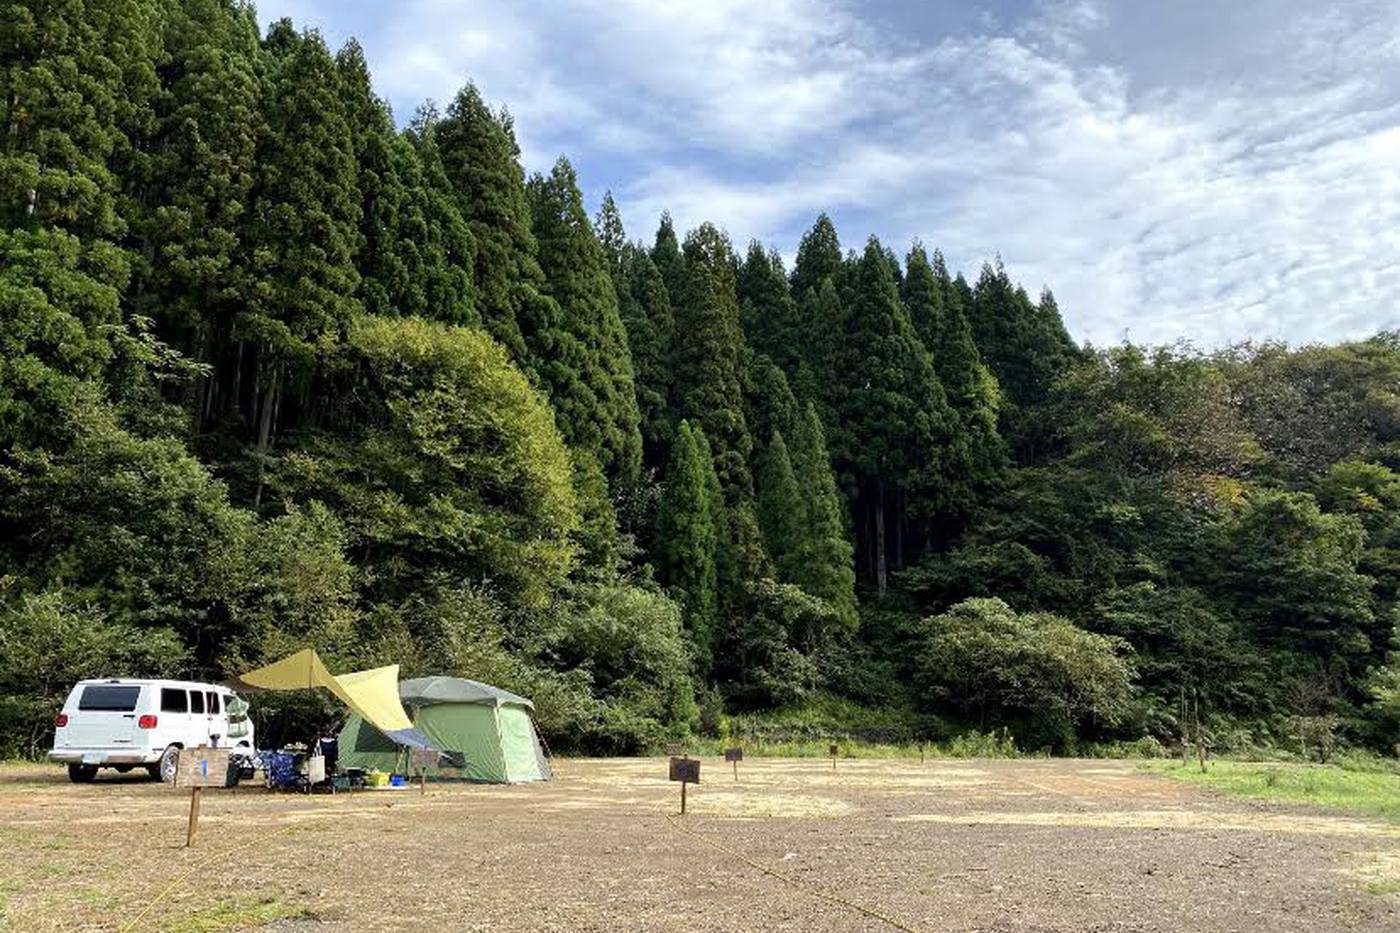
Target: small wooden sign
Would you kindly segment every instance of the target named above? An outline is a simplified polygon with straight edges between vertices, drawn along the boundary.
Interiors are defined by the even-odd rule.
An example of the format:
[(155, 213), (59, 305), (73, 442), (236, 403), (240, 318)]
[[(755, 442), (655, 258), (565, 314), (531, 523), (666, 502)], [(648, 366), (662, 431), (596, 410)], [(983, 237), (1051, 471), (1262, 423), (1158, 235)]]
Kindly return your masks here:
[(435, 749), (411, 748), (410, 753), (410, 765), (413, 770), (418, 771), (437, 768), (440, 763), (441, 753)]
[(191, 788), (191, 799), (187, 833), (186, 847), (192, 847), (197, 831), (202, 791), (207, 787), (226, 787), (229, 764), (229, 750), (202, 746), (194, 748), (183, 748), (178, 752), (175, 788)]
[(726, 762), (737, 762), (743, 760), (743, 750), (739, 746), (725, 749), (724, 757)]
[(700, 760), (686, 757), (670, 757), (669, 762), (669, 781), (681, 783), (681, 804), (680, 811), (683, 816), (686, 812), (686, 788), (688, 783), (700, 783)]
[(175, 784), (176, 788), (196, 788), (211, 787), (222, 788), (226, 786), (229, 763), (229, 749), (198, 747), (196, 748), (184, 748), (179, 751)]
[(700, 783), (700, 760), (696, 759), (672, 757), (669, 762), (669, 780), (674, 782), (691, 783)]
[(441, 756), (437, 749), (410, 748), (410, 767), (418, 772), (421, 796), (426, 796), (426, 770), (437, 768), (441, 761)]
[(833, 772), (836, 768), (836, 761), (840, 750), (838, 744), (829, 744), (829, 754), (832, 760), (832, 766)]

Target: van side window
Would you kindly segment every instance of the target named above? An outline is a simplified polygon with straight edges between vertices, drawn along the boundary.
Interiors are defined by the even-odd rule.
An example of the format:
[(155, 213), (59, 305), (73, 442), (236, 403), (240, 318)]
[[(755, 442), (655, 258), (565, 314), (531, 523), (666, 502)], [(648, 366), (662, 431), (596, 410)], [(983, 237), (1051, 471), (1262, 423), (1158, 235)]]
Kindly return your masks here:
[(161, 711), (169, 713), (188, 713), (188, 694), (184, 689), (168, 688), (161, 688)]
[(194, 714), (203, 714), (205, 710), (204, 693), (196, 690), (189, 693), (190, 708), (190, 712)]
[(215, 691), (208, 691), (206, 694), (208, 713), (217, 714), (221, 713), (219, 696)]

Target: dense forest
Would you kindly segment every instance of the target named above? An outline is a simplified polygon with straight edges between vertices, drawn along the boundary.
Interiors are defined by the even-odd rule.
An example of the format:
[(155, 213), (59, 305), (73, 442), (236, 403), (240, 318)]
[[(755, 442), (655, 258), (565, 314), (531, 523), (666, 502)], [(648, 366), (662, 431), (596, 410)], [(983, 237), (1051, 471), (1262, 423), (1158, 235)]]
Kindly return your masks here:
[(486, 680), (532, 696), (554, 747), (631, 752), (686, 733), (722, 729), (727, 715), (832, 702), (888, 712), (916, 738), (1007, 728), (1022, 747), (1072, 751), (1091, 741), (1175, 742), (1191, 719), (1207, 723), (1213, 744), (1326, 751), (1339, 741), (1389, 748), (1400, 730), (1400, 334), (1333, 346), (1083, 347), (1071, 340), (1049, 289), (1032, 298), (995, 259), (967, 277), (923, 244), (843, 243), (828, 217), (817, 216), (789, 264), (762, 243), (738, 244), (714, 224), (635, 237), (609, 196), (591, 219), (569, 161), (527, 178), (507, 110), (492, 108), (473, 85), (400, 121), (376, 95), (359, 45), (338, 49), (284, 20), (261, 32), (253, 8), (237, 0), (24, 0), (4, 4), (0, 81), (0, 753), (41, 752), (60, 699), (79, 676), (177, 674), (219, 679), (310, 644), (338, 670), (388, 663)]

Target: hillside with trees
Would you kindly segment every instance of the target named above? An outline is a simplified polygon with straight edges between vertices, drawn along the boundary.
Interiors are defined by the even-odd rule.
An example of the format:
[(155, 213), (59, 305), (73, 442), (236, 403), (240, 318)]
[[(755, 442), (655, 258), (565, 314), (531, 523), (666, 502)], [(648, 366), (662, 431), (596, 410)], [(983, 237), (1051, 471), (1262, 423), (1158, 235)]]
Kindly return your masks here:
[(1072, 751), (1091, 741), (1152, 739), (1170, 746), (1197, 715), (1218, 745), (1326, 749), (1341, 741), (1388, 749), (1400, 730), (1400, 334), (1333, 346), (1089, 347), (1074, 343), (1049, 288), (1032, 297), (996, 259), (963, 274), (926, 244), (888, 244), (816, 217), (789, 265), (767, 244), (735, 242), (717, 223), (632, 230), (609, 195), (590, 218), (574, 167), (562, 156), (548, 173), (526, 176), (510, 117), (468, 83), (451, 101), (397, 120), (375, 90), (359, 44), (331, 51), (318, 33), (282, 20), (264, 31), (241, 0), (75, 0), (7, 6), (0, 48), (0, 753), (41, 751), (61, 699), (77, 677), (151, 674), (221, 679), (310, 644), (337, 670), (400, 662), (406, 677), (438, 672), (485, 680), (535, 698), (542, 729), (556, 748), (626, 753), (721, 724), (724, 714), (797, 708), (833, 697), (900, 716), (916, 738), (1007, 727), (1021, 747)]

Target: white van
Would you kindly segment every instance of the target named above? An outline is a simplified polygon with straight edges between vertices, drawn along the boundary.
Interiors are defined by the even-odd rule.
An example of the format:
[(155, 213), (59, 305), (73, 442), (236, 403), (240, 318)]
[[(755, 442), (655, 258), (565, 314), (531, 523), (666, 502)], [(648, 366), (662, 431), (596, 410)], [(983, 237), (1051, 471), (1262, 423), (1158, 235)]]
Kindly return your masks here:
[(229, 786), (251, 773), (254, 748), (253, 726), (246, 714), (247, 704), (227, 687), (197, 682), (137, 679), (81, 680), (71, 691), (55, 723), (54, 745), (49, 759), (67, 764), (70, 780), (79, 783), (91, 782), (101, 767), (110, 767), (124, 774), (139, 766), (168, 783), (174, 781), (179, 748), (204, 745), (231, 748)]

